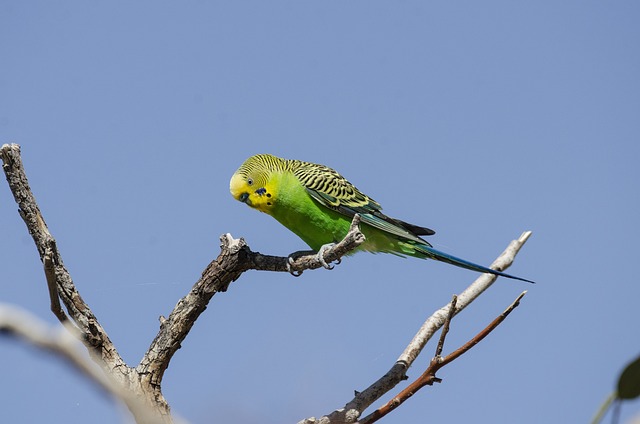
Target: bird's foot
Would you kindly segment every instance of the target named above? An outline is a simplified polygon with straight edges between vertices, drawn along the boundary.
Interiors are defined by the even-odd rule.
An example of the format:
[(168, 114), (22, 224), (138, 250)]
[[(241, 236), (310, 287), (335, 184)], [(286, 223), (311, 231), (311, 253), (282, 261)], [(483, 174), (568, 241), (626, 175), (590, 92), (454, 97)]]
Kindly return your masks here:
[(293, 254), (289, 256), (288, 257), (287, 264), (286, 264), (288, 272), (295, 277), (298, 277), (302, 275), (303, 271), (301, 270), (293, 270), (292, 267), (294, 260)]
[[(296, 259), (301, 256), (310, 255), (315, 254), (315, 257), (325, 269), (332, 270), (335, 266), (326, 262), (324, 258), (324, 254), (333, 247), (336, 243), (327, 243), (329, 244), (322, 245), (317, 252), (313, 251), (297, 251), (289, 255), (287, 261), (287, 270), (292, 276), (299, 277), (304, 272), (301, 270), (294, 270), (293, 265)], [(339, 257), (335, 263), (337, 265), (341, 263), (341, 259)]]
[[(335, 245), (335, 243), (329, 243), (321, 246), (317, 253), (316, 258), (321, 264), (325, 269), (331, 270), (335, 267), (329, 263), (326, 262), (323, 255)], [(339, 264), (341, 261), (339, 258), (335, 264)]]
[(287, 270), (292, 276), (298, 277), (303, 274), (303, 270), (294, 270), (292, 266), (297, 258), (304, 256), (306, 256), (315, 254), (316, 252), (312, 250), (302, 250), (291, 253), (288, 257), (287, 264)]

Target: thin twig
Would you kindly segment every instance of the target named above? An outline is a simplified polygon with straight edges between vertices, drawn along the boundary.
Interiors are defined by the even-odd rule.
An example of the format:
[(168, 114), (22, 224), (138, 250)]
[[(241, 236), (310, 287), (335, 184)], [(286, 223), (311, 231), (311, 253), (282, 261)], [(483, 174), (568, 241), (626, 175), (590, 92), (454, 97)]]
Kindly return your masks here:
[[(596, 413), (591, 422), (591, 424), (599, 424), (602, 420), (615, 400), (617, 399), (617, 391), (613, 390), (607, 397)], [(617, 422), (612, 420), (613, 423)]]
[[(312, 417), (302, 420), (297, 424), (316, 424), (355, 423), (363, 412), (365, 410), (406, 378), (406, 373), (431, 337), (441, 328), (445, 321), (448, 313), (450, 304), (448, 303), (435, 312), (425, 321), (409, 344), (390, 369), (385, 374), (363, 391), (358, 392), (344, 407), (319, 418)], [(473, 283), (457, 296), (455, 314), (459, 313), (468, 306), (496, 281), (497, 276), (490, 274), (481, 274)], [(505, 270), (511, 265), (519, 251), (531, 235), (531, 231), (525, 231), (517, 240), (513, 240), (491, 266), (492, 269)]]
[(451, 362), (473, 347), (482, 340), (500, 324), (504, 321), (509, 314), (520, 304), (520, 300), (526, 295), (527, 291), (523, 291), (509, 306), (484, 329), (480, 332), (472, 339), (467, 343), (445, 357), (442, 362), (441, 367)]
[(68, 322), (68, 318), (61, 306), (58, 293), (54, 262), (53, 262), (51, 249), (47, 249), (42, 259), (43, 261), (45, 276), (50, 299), (50, 306), (51, 310), (61, 323), (65, 323)]
[[(441, 328), (444, 323), (448, 309), (448, 305), (444, 305), (430, 317), (425, 322), (404, 351), (396, 361), (406, 363), (409, 368), (431, 337)], [(458, 296), (455, 314), (459, 313), (469, 305), (486, 290), (493, 285), (497, 278), (495, 275), (486, 273), (481, 275), (468, 287), (462, 292)], [(531, 231), (525, 231), (517, 240), (513, 240), (499, 257), (492, 263), (491, 268), (505, 271), (512, 263), (519, 251), (531, 235)]]
[(422, 375), (410, 384), (387, 403), (358, 422), (361, 424), (372, 424), (385, 416), (397, 408), (416, 393), (423, 387), (427, 385), (432, 385), (436, 382), (440, 382), (442, 380), (436, 377), (436, 373), (445, 366), (452, 362), (467, 352), (481, 341), (504, 321), (509, 314), (519, 305), (521, 299), (526, 294), (526, 290), (518, 296), (512, 304), (486, 327), (470, 340), (462, 346), (443, 358), (437, 355), (431, 360), (429, 365)]
[(452, 298), (447, 316), (441, 332), (441, 334), (436, 350), (435, 357), (439, 357), (441, 355), (444, 345), (445, 338), (449, 331), (451, 321), (455, 313), (455, 309), (457, 301), (457, 295), (454, 294)]

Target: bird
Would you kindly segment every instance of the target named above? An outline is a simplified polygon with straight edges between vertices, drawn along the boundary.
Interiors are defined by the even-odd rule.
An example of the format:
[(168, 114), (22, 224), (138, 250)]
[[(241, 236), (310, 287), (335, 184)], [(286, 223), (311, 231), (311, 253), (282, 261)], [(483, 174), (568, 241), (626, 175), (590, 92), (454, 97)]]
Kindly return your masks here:
[(356, 250), (436, 260), (470, 270), (532, 283), (533, 281), (508, 274), (454, 256), (436, 249), (421, 237), (434, 235), (436, 231), (384, 215), (380, 204), (359, 190), (345, 178), (332, 168), (314, 163), (291, 159), (285, 159), (269, 154), (258, 154), (248, 158), (230, 178), (230, 194), (237, 200), (272, 217), (303, 240), (312, 249), (318, 253), (318, 258), (326, 268), (331, 268), (323, 261), (323, 252), (345, 237), (355, 214), (360, 214), (360, 228), (366, 240)]

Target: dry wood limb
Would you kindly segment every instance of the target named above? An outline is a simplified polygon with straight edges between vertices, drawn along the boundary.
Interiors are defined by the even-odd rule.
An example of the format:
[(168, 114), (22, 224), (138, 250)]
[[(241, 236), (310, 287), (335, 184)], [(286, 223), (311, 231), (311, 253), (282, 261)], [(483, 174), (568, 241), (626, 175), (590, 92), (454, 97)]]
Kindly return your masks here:
[[(4, 172), (19, 209), (20, 214), (33, 238), (44, 266), (51, 299), (51, 309), (61, 322), (66, 322), (66, 317), (55, 295), (63, 302), (71, 318), (75, 323), (93, 359), (136, 397), (141, 396), (157, 408), (159, 415), (155, 421), (172, 422), (168, 405), (162, 395), (160, 387), (163, 375), (173, 355), (177, 351), (199, 315), (205, 310), (208, 303), (215, 293), (226, 291), (229, 285), (247, 270), (258, 270), (286, 272), (320, 268), (322, 264), (315, 254), (297, 257), (291, 264), (289, 258), (264, 255), (250, 250), (243, 239), (235, 240), (228, 234), (222, 236), (222, 250), (218, 258), (210, 263), (189, 293), (180, 300), (167, 319), (161, 318), (160, 330), (138, 366), (134, 369), (126, 365), (87, 304), (83, 301), (62, 261), (55, 242), (48, 229), (29, 186), (20, 157), (20, 147), (15, 144), (1, 146), (0, 153)], [(429, 339), (443, 324), (447, 315), (447, 305), (427, 320), (389, 372), (364, 391), (360, 393), (342, 409), (318, 420), (312, 418), (301, 422), (310, 423), (354, 423), (365, 409), (400, 382), (406, 378), (406, 372)], [(329, 263), (337, 260), (364, 242), (364, 236), (358, 229), (359, 216), (355, 215), (351, 228), (345, 239), (324, 252), (324, 260)], [(460, 312), (495, 281), (496, 276), (484, 274), (459, 296), (455, 312)], [(504, 270), (511, 264), (517, 253), (531, 233), (526, 231), (518, 240), (514, 241), (492, 265), (495, 269)], [(148, 421), (137, 417), (138, 423)], [(136, 409), (129, 405), (132, 412)]]
[[(167, 319), (161, 318), (160, 330), (138, 366), (134, 369), (125, 363), (87, 304), (83, 301), (63, 263), (55, 241), (48, 229), (28, 183), (20, 155), (20, 146), (16, 144), (5, 144), (0, 149), (0, 157), (3, 162), (3, 169), (10, 188), (19, 207), (19, 212), (33, 238), (43, 264), (51, 302), (51, 310), (62, 323), (70, 324), (60, 304), (61, 299), (76, 327), (81, 339), (87, 348), (93, 360), (117, 381), (129, 396), (124, 398), (139, 423), (154, 422), (173, 422), (168, 405), (161, 392), (161, 384), (164, 373), (173, 355), (177, 351), (198, 317), (206, 308), (209, 301), (218, 292), (222, 292), (246, 270), (259, 270), (289, 272), (290, 268), (297, 271), (320, 268), (322, 264), (315, 255), (300, 256), (290, 263), (288, 257), (278, 257), (252, 252), (243, 239), (235, 240), (228, 234), (221, 236), (222, 249), (218, 258), (209, 264), (189, 293), (180, 300)], [(323, 254), (325, 262), (336, 261), (365, 241), (358, 227), (360, 217), (356, 215), (346, 237)], [(147, 404), (155, 408), (156, 415), (150, 419), (137, 413), (139, 398), (145, 399)]]
[[(519, 295), (511, 305), (480, 332), (465, 344), (448, 355), (443, 357), (437, 352), (430, 362), (429, 366), (420, 377), (410, 384), (391, 400), (381, 407), (358, 422), (360, 424), (372, 424), (385, 416), (397, 408), (416, 393), (423, 387), (441, 381), (436, 375), (439, 370), (467, 352), (481, 341), (501, 323), (505, 320), (508, 315), (519, 305), (521, 299), (526, 293), (526, 291)], [(450, 314), (446, 323), (450, 322), (451, 316)], [(446, 334), (443, 332), (442, 340)]]
[(74, 335), (78, 331), (70, 325), (66, 330), (62, 327), (54, 328), (27, 311), (14, 305), (0, 303), (0, 332), (4, 335), (9, 335), (24, 340), (33, 345), (40, 347), (57, 355), (66, 361), (79, 371), (87, 376), (103, 390), (117, 397), (117, 387), (98, 369), (94, 363), (87, 361), (86, 355), (82, 355), (78, 348), (82, 345)]
[(11, 305), (0, 303), (0, 334), (12, 336), (51, 353), (64, 361), (87, 378), (101, 390), (114, 399), (118, 400), (132, 409), (137, 417), (144, 417), (141, 421), (152, 422), (156, 413), (149, 409), (149, 405), (131, 397), (129, 393), (108, 374), (106, 374), (82, 352), (83, 345), (78, 341), (78, 329), (68, 321), (58, 328), (51, 326), (24, 309)]
[[(229, 233), (221, 236), (221, 252), (217, 259), (211, 262), (188, 294), (180, 300), (167, 318), (161, 317), (160, 330), (137, 368), (139, 373), (148, 374), (152, 384), (159, 385), (172, 356), (180, 347), (198, 317), (206, 308), (208, 303), (216, 293), (226, 291), (230, 283), (234, 281), (246, 270), (262, 270), (284, 272), (289, 272), (287, 265), (289, 261), (287, 257), (270, 256), (251, 251), (244, 239), (234, 239)], [(324, 259), (328, 262), (335, 261), (361, 244), (365, 239), (358, 226), (359, 216), (355, 215), (350, 230), (344, 239), (325, 252)], [(298, 257), (291, 265), (297, 271), (323, 267), (315, 254)]]
[[(332, 424), (355, 423), (363, 411), (402, 381), (406, 379), (406, 373), (426, 344), (431, 338), (443, 325), (449, 312), (449, 302), (427, 319), (389, 371), (366, 389), (356, 393), (355, 397), (342, 408), (320, 418), (313, 417), (302, 420), (297, 424)], [(473, 283), (457, 296), (455, 314), (457, 314), (470, 304), (495, 282), (497, 276), (490, 274), (481, 274)], [(504, 271), (511, 265), (519, 251), (531, 235), (531, 231), (525, 231), (517, 240), (513, 240), (499, 257), (492, 263), (491, 268)]]
[(59, 304), (58, 297), (62, 300), (69, 314), (79, 329), (92, 355), (97, 355), (106, 366), (111, 369), (124, 366), (124, 362), (117, 352), (105, 331), (78, 292), (59, 254), (55, 240), (49, 231), (29, 185), (20, 156), (20, 147), (16, 144), (5, 144), (0, 149), (0, 156), (3, 162), (3, 170), (10, 188), (19, 207), (19, 213), (33, 239), (44, 267), (51, 300), (51, 309), (62, 323), (67, 319)]
[[(406, 363), (408, 368), (418, 356), (426, 344), (437, 330), (440, 329), (444, 322), (449, 309), (447, 304), (430, 316), (425, 322), (405, 350), (400, 356), (397, 361)], [(456, 307), (456, 315), (468, 306), (496, 281), (497, 276), (485, 273), (480, 276), (468, 287), (462, 292), (458, 296)], [(502, 271), (506, 270), (514, 261), (516, 255), (531, 235), (531, 231), (527, 231), (522, 233), (518, 240), (513, 240), (497, 259), (492, 263), (491, 268)]]

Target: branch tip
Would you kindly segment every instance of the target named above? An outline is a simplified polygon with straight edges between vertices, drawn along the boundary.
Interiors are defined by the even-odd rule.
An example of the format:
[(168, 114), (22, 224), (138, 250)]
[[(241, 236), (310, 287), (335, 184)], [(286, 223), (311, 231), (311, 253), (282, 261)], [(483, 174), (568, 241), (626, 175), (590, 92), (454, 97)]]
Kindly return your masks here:
[[(404, 351), (398, 358), (390, 370), (349, 402), (342, 408), (335, 410), (331, 413), (322, 417), (323, 423), (334, 423), (355, 422), (345, 420), (347, 410), (360, 414), (386, 393), (402, 381), (407, 379), (406, 373), (432, 336), (443, 326), (450, 309), (450, 303), (448, 303), (428, 317)], [(483, 274), (474, 282), (457, 296), (456, 315), (468, 306), (487, 289), (491, 286), (495, 279), (489, 278), (487, 274)], [(505, 269), (512, 263), (520, 249), (531, 235), (531, 231), (525, 231), (517, 240), (513, 240), (491, 266), (493, 268)], [(358, 422), (368, 424), (375, 421), (373, 417), (377, 415), (376, 411)], [(521, 299), (526, 291), (516, 299)], [(443, 361), (450, 357), (449, 354)], [(440, 382), (437, 378), (434, 382)]]
[(521, 235), (518, 239), (518, 240), (520, 243), (524, 243), (529, 239), (532, 234), (532, 231), (528, 230), (524, 232)]
[[(359, 422), (362, 424), (372, 424), (393, 411), (422, 388), (435, 383), (441, 383), (442, 379), (437, 377), (436, 374), (442, 368), (461, 356), (479, 343), (501, 323), (505, 320), (508, 314), (518, 305), (518, 301), (523, 297), (525, 293), (521, 293), (511, 305), (488, 325), (470, 340), (454, 351), (443, 357), (438, 354), (432, 358), (426, 370), (414, 381), (396, 395), (393, 399), (364, 418)], [(447, 318), (447, 322), (451, 320), (451, 312)], [(445, 330), (443, 327), (443, 334), (441, 341), (444, 339)]]
[(229, 233), (221, 235), (220, 239), (221, 243), (220, 248), (228, 250), (233, 254), (237, 253), (241, 249), (246, 246), (246, 241), (242, 238), (236, 239)]

